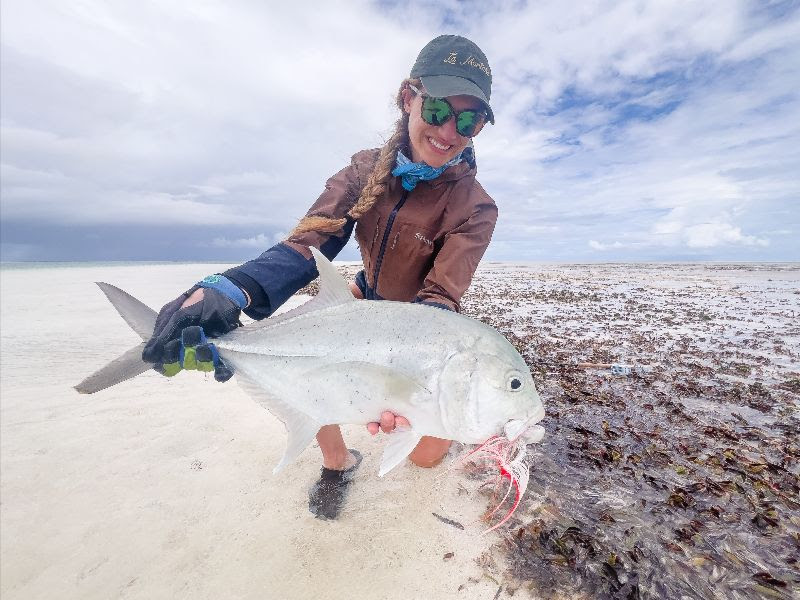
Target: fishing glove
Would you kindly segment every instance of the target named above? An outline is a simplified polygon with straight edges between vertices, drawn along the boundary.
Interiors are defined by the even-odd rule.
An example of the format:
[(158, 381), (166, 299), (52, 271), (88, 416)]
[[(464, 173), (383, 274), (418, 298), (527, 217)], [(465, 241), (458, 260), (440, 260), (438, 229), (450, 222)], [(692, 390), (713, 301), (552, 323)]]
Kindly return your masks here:
[(214, 372), (216, 381), (225, 382), (234, 374), (221, 359), (214, 344), (208, 342), (202, 327), (198, 326), (192, 326), (182, 329), (180, 339), (171, 340), (165, 344), (162, 356), (162, 362), (154, 367), (164, 375), (170, 377), (175, 375), (183, 369), (188, 370), (196, 370), (204, 372)]
[[(242, 308), (246, 307), (246, 298), (242, 290), (222, 275), (211, 275), (162, 308), (157, 317), (152, 338), (146, 344), (142, 354), (143, 360), (154, 364), (155, 370), (167, 376), (173, 376), (183, 368), (196, 369), (198, 355), (204, 370), (212, 370), (207, 366), (210, 360), (217, 381), (227, 381), (233, 374), (220, 358), (213, 344), (207, 343), (205, 336), (218, 337), (240, 326), (239, 317)], [(180, 308), (184, 301), (198, 288), (204, 288), (204, 299), (189, 306)], [(187, 328), (192, 328), (185, 337), (183, 331)]]

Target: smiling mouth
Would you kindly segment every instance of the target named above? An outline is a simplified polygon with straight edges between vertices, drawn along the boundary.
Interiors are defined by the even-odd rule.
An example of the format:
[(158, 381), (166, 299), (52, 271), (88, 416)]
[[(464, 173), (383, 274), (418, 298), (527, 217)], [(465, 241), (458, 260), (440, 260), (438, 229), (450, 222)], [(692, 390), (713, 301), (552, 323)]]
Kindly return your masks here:
[(444, 145), (438, 142), (434, 139), (432, 137), (428, 137), (428, 140), (431, 145), (435, 148), (440, 151), (445, 152), (451, 149), (453, 145)]

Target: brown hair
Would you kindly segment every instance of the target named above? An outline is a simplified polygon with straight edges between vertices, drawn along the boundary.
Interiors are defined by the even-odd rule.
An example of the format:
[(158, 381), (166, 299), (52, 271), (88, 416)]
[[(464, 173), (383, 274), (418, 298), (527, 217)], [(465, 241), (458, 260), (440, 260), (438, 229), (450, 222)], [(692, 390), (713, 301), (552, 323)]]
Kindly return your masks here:
[[(422, 83), (417, 79), (405, 79), (401, 84), (396, 97), (396, 104), (402, 113), (401, 118), (396, 121), (394, 132), (381, 149), (375, 165), (370, 173), (358, 199), (346, 215), (356, 221), (373, 207), (376, 201), (385, 193), (387, 184), (390, 180), (392, 171), (395, 165), (398, 150), (409, 148), (409, 136), (408, 131), (409, 115), (404, 111), (403, 92), (409, 84), (419, 87)], [(346, 217), (338, 219), (317, 215), (308, 215), (301, 219), (289, 236), (292, 237), (310, 231), (316, 231), (324, 233), (334, 233), (342, 229), (347, 221)]]

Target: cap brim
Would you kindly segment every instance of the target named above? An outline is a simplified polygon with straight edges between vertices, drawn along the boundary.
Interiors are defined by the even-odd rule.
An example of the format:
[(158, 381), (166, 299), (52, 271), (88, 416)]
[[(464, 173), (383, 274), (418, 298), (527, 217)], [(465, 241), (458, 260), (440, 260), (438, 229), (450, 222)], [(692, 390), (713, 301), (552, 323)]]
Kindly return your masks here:
[(432, 96), (437, 97), (443, 97), (459, 95), (467, 95), (475, 97), (482, 101), (486, 106), (490, 122), (494, 124), (494, 116), (488, 100), (482, 90), (476, 84), (469, 80), (461, 77), (446, 75), (438, 75), (436, 76), (421, 76), (420, 79), (427, 93)]

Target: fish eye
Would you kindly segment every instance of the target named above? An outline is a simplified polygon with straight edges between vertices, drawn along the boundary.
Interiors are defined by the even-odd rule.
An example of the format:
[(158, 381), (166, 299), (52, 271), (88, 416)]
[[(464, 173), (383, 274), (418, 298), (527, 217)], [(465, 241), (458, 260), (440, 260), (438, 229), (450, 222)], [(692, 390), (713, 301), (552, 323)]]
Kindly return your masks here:
[(523, 384), (521, 380), (517, 377), (511, 377), (509, 380), (508, 384), (508, 388), (511, 390), (515, 391), (521, 388)]

